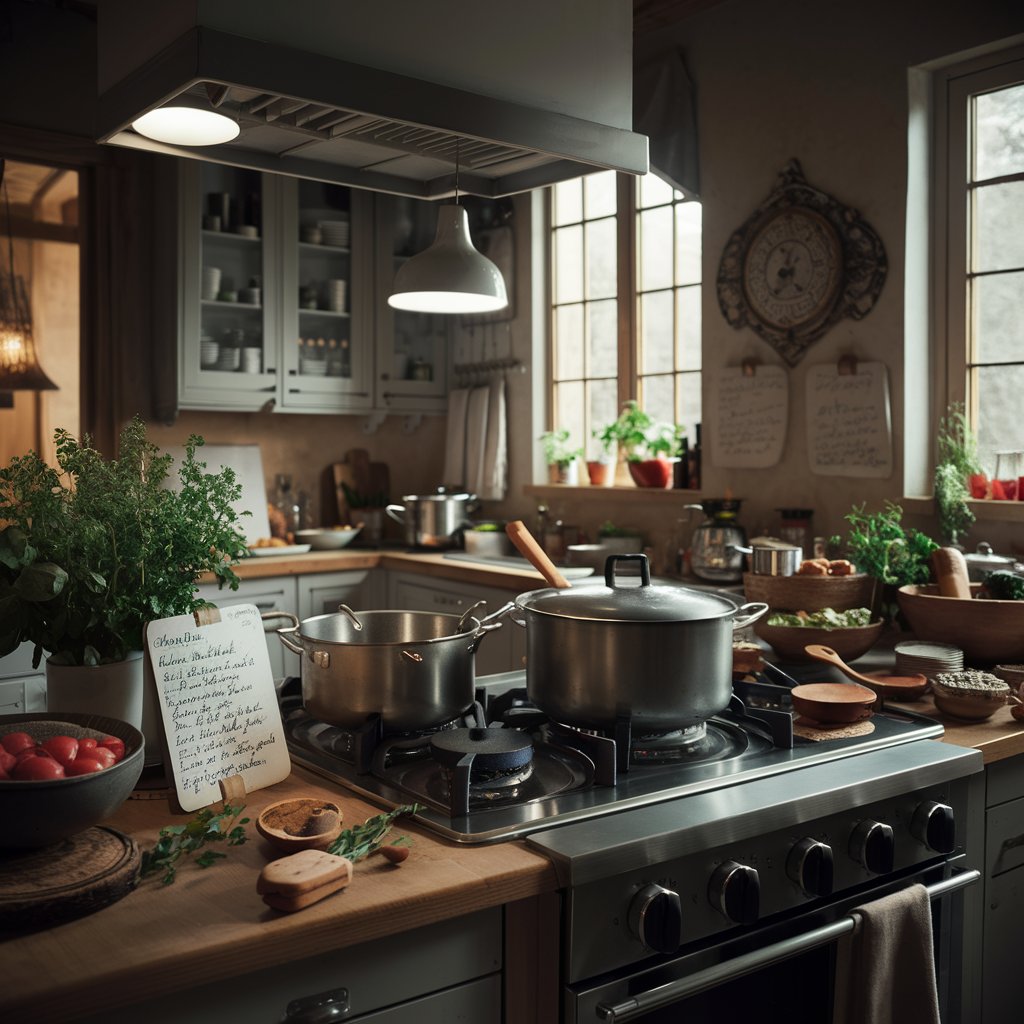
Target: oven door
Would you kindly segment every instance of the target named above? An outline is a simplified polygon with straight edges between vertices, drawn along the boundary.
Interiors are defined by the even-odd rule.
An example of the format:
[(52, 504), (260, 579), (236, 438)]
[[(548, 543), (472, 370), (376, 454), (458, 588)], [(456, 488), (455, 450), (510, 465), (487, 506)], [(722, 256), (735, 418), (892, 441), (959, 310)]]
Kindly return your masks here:
[(608, 975), (568, 987), (565, 992), (565, 1020), (568, 1024), (596, 1021), (650, 1023), (685, 1020), (689, 1024), (719, 1024), (723, 1021), (751, 1020), (761, 1024), (822, 1024), (831, 1020), (836, 971), (836, 940), (854, 929), (850, 910), (917, 882), (928, 887), (931, 903), (937, 984), (942, 1021), (952, 1024), (959, 1016), (963, 931), (963, 889), (980, 878), (978, 870), (952, 871), (949, 863), (941, 863), (782, 921), (768, 922), (735, 938), (688, 948), (654, 967)]

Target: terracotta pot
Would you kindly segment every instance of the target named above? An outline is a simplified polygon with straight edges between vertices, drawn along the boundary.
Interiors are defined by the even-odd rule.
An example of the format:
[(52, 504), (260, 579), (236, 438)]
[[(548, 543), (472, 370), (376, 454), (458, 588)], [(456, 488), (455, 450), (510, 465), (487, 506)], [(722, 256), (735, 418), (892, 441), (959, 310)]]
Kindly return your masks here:
[(671, 463), (665, 458), (656, 458), (637, 462), (629, 461), (628, 466), (631, 477), (638, 487), (667, 488), (671, 482), (672, 474)]
[(614, 462), (599, 461), (587, 461), (586, 465), (588, 473), (589, 481), (592, 486), (610, 486), (614, 478)]

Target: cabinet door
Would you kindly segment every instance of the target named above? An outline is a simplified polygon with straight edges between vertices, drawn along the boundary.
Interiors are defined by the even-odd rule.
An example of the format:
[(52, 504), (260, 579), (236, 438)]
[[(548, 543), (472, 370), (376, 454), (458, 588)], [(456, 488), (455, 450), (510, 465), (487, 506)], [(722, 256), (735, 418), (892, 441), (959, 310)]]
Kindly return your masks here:
[(367, 598), (370, 591), (370, 580), (371, 570), (357, 570), (355, 571), (307, 575), (299, 577), (298, 584), (299, 591), (298, 596), (299, 617), (303, 620), (313, 616), (336, 613), (340, 604), (344, 604), (356, 611), (364, 610), (368, 607)]
[(434, 240), (438, 204), (403, 197), (377, 196), (376, 351), (375, 407), (382, 410), (400, 412), (443, 412), (447, 406), (448, 379), (449, 317), (393, 310), (387, 303), (396, 272), (405, 260), (427, 248)]
[(180, 182), (182, 216), (180, 230), (179, 402), (182, 408), (258, 410), (276, 395), (280, 330), (277, 283), (279, 279), (278, 183), (272, 175), (202, 162), (182, 161)]
[[(297, 585), (294, 577), (275, 577), (263, 579), (242, 580), (237, 591), (221, 589), (214, 583), (197, 585), (196, 592), (202, 598), (218, 606), (228, 606), (240, 604), (253, 604), (260, 612), (283, 611), (296, 615), (297, 599)], [(299, 657), (284, 647), (274, 629), (287, 624), (286, 619), (268, 621), (266, 638), (272, 674), (276, 681), (290, 675), (297, 676), (300, 670)]]
[(280, 408), (286, 411), (359, 411), (370, 409), (372, 381), (372, 302), (368, 293), (372, 285), (372, 197), (365, 193), (316, 181), (289, 179), (282, 181), (282, 283), (283, 338)]

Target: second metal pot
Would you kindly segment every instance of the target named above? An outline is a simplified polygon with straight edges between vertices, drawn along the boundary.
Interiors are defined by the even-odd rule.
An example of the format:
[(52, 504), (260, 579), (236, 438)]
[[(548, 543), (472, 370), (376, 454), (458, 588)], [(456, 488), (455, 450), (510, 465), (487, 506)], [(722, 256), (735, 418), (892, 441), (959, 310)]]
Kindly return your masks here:
[(452, 494), (440, 492), (432, 495), (403, 495), (401, 504), (389, 504), (385, 509), (387, 515), (404, 526), (404, 541), (412, 547), (448, 548), (458, 544), (459, 534), (470, 522), (469, 515), (480, 506), (475, 495), (464, 493)]
[(757, 575), (786, 576), (794, 575), (800, 567), (803, 554), (802, 548), (794, 545), (772, 544), (755, 544), (750, 547), (733, 546), (733, 550), (750, 556), (751, 571)]
[[(732, 694), (732, 639), (734, 631), (753, 622), (767, 611), (766, 603), (739, 605), (727, 597), (680, 586), (652, 585), (646, 556), (640, 555), (611, 556), (605, 566), (605, 586), (587, 585), (565, 589), (548, 588), (520, 595), (515, 601), (527, 630), (527, 688), (530, 699), (544, 712), (564, 724), (607, 729), (627, 717), (633, 730), (666, 731), (697, 725), (726, 708)], [(619, 583), (614, 576), (617, 562), (640, 561), (641, 584)]]
[(356, 614), (342, 604), (340, 613), (317, 616), (299, 622), (297, 616), (285, 615), (294, 625), (277, 631), (283, 645), (302, 658), (301, 675), (304, 707), (319, 721), (353, 730), (364, 725), (369, 715), (379, 714), (388, 730), (414, 731), (442, 724), (464, 713), (475, 699), (474, 655), (484, 635), (502, 624), (491, 621), (511, 609), (511, 603), (483, 620), (473, 617), (477, 605), (461, 616), (405, 611), (372, 611)]

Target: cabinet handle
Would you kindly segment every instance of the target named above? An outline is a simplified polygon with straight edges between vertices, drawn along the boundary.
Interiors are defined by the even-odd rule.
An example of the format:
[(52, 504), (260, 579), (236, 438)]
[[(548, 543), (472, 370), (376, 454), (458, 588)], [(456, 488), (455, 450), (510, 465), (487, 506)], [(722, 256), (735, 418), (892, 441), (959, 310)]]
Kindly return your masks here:
[(350, 1009), (348, 990), (344, 987), (326, 992), (294, 1000), (287, 1005), (284, 1021), (288, 1024), (324, 1024), (331, 1021), (341, 1020), (349, 1015)]

